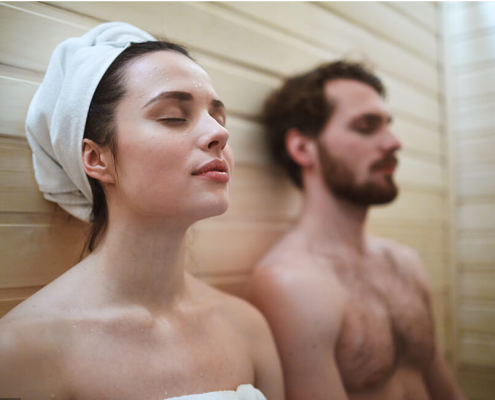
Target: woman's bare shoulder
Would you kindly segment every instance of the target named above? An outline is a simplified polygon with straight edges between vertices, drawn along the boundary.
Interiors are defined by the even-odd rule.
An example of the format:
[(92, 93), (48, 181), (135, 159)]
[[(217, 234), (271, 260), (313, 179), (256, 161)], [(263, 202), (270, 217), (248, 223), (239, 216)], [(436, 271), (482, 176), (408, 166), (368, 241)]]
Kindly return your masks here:
[(13, 398), (35, 398), (48, 397), (43, 388), (50, 387), (51, 393), (59, 393), (60, 379), (63, 372), (62, 361), (63, 349), (66, 344), (66, 335), (69, 324), (53, 310), (45, 307), (35, 298), (29, 298), (10, 312), (0, 320), (0, 358), (3, 364), (9, 366), (0, 377), (0, 386), (6, 395)]

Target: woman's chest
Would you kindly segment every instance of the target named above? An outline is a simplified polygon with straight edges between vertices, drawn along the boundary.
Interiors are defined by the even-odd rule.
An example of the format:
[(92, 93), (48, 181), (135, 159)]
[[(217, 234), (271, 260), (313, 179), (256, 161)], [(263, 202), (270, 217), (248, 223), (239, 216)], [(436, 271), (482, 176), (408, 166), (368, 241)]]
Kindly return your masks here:
[(155, 331), (151, 333), (146, 330), (116, 335), (101, 335), (93, 340), (89, 337), (75, 344), (68, 367), (66, 380), (75, 399), (107, 398), (120, 400), (141, 398), (160, 399), (198, 393), (212, 392), (220, 390), (234, 390), (239, 384), (254, 383), (254, 370), (249, 351), (241, 339), (217, 326), (217, 330), (210, 329), (194, 332), (185, 331), (171, 332), (167, 329)]

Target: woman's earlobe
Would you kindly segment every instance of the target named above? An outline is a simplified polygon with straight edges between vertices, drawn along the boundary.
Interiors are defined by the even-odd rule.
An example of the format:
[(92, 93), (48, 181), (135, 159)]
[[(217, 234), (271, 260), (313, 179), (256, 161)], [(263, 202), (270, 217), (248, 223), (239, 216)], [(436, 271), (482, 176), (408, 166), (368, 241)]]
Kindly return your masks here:
[(83, 139), (82, 156), (84, 169), (87, 175), (91, 176), (93, 178), (98, 180), (103, 183), (115, 183), (113, 163), (113, 158), (109, 149), (103, 149), (98, 145), (89, 139)]
[(302, 133), (298, 128), (292, 128), (287, 131), (285, 138), (285, 143), (287, 151), (294, 162), (298, 164), (302, 167), (310, 167), (314, 165), (315, 159), (315, 140), (312, 138)]

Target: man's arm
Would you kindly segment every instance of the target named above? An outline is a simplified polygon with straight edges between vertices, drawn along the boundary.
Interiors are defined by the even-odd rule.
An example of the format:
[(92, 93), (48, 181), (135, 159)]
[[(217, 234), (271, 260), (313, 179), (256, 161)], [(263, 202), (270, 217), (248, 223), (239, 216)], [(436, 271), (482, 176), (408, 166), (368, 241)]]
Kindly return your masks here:
[(334, 357), (334, 348), (340, 326), (340, 313), (338, 292), (320, 278), (285, 271), (281, 274), (269, 269), (258, 269), (251, 278), (249, 299), (261, 310), (267, 319), (274, 334), (283, 367), (287, 400), (348, 400), (345, 392)]
[(443, 356), (437, 347), (434, 359), (424, 371), (424, 380), (427, 387), (433, 400), (441, 400), (445, 399), (454, 400), (466, 400), (466, 398), (461, 391), (448, 367), (446, 362)]
[[(450, 371), (443, 355), (437, 344), (435, 344), (434, 357), (430, 364), (425, 367), (423, 371), (423, 378), (426, 386), (433, 400), (442, 400), (446, 399), (453, 400), (467, 400)], [(418, 253), (414, 250), (406, 246), (400, 245), (397, 249), (396, 255), (400, 258), (398, 262), (403, 265), (408, 269), (407, 273), (413, 274), (414, 278), (418, 281), (426, 296), (430, 307), (430, 311), (432, 314), (431, 305), (431, 291), (422, 261)]]

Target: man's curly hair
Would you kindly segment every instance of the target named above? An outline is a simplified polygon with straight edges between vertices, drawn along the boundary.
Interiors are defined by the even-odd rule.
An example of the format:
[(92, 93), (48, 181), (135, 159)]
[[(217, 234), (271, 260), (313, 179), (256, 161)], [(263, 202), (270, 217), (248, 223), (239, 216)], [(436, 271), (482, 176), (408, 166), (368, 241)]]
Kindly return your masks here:
[(345, 61), (344, 60), (323, 64), (306, 73), (287, 78), (281, 87), (270, 95), (263, 106), (262, 118), (267, 130), (267, 136), (269, 148), (275, 161), (284, 167), (292, 180), (298, 187), (302, 189), (301, 170), (299, 165), (293, 161), (285, 146), (285, 135), (290, 128), (296, 128), (308, 136), (317, 137), (330, 117), (334, 109), (334, 104), (330, 104), (325, 97), (324, 88), (326, 82), (338, 79), (348, 79), (358, 81), (368, 85), (375, 89), (380, 96), (385, 97), (386, 91), (380, 79), (365, 64)]

